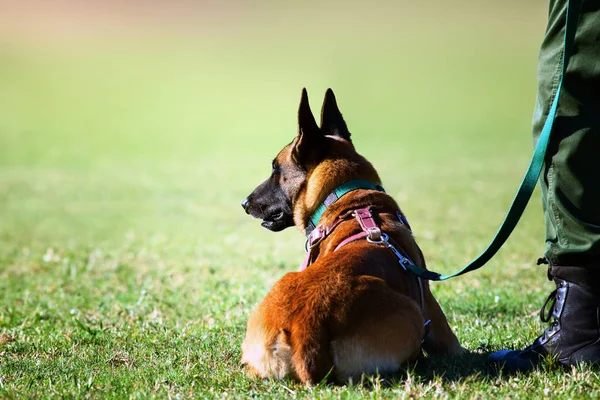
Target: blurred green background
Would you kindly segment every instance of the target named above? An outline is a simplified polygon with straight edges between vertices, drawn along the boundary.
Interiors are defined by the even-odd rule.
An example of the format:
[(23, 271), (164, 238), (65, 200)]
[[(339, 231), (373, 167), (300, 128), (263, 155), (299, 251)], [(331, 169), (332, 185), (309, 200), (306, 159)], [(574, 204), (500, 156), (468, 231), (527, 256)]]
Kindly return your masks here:
[[(466, 234), (488, 238), (499, 222), (525, 168), (531, 151), (530, 122), (534, 99), (537, 50), (544, 31), (545, 2), (429, 2), (414, 6), (397, 2), (172, 2), (64, 2), (50, 4), (37, 3), (3, 4), (0, 55), (0, 231), (5, 239), (27, 242), (38, 239), (50, 242), (121, 239), (128, 232), (202, 236), (205, 230), (262, 233), (241, 211), (237, 203), (268, 173), (270, 158), (296, 134), (296, 107), (302, 86), (308, 89), (314, 112), (318, 115), (325, 88), (333, 87), (359, 150), (376, 164), (390, 193), (395, 195), (425, 240), (444, 238), (442, 246), (459, 246), (461, 253), (477, 251), (458, 238)], [(260, 239), (276, 243), (282, 239), (265, 233)], [(531, 242), (537, 255), (541, 248), (539, 235)], [(533, 222), (539, 225), (539, 206)], [(454, 261), (462, 265), (465, 255)]]
[[(0, 1), (0, 333), (14, 340), (0, 346), (0, 395), (30, 395), (52, 379), (54, 395), (82, 394), (70, 375), (87, 377), (89, 367), (99, 370), (96, 387), (121, 398), (137, 387), (142, 395), (170, 396), (199, 382), (203, 388), (256, 388), (236, 368), (247, 315), (284, 271), (296, 270), (303, 257), (303, 236), (292, 229), (276, 234), (264, 230), (241, 210), (240, 201), (269, 174), (271, 158), (296, 135), (296, 112), (302, 87), (307, 87), (313, 112), (318, 115), (326, 87), (334, 90), (358, 150), (376, 165), (387, 191), (396, 198), (409, 219), (430, 267), (440, 272), (453, 272), (481, 252), (495, 233), (525, 171), (532, 153), (531, 116), (535, 99), (537, 51), (543, 37), (548, 4), (543, 1), (316, 2), (232, 1), (71, 1), (46, 2), (26, 0), (18, 2)], [(544, 250), (541, 203), (537, 193), (518, 228), (500, 254), (483, 270), (433, 288), (464, 346), (474, 350), (526, 345), (540, 328), (532, 316), (543, 300), (545, 270), (531, 266)], [(171, 362), (186, 351), (197, 358), (192, 370)], [(115, 353), (120, 367), (137, 366), (114, 381)], [(152, 385), (156, 375), (167, 374), (176, 386)], [(105, 335), (91, 340), (75, 319)], [(60, 349), (56, 358), (43, 358), (43, 349)], [(147, 327), (158, 319), (164, 330), (159, 333)], [(146, 355), (151, 347), (161, 351), (156, 357)], [(501, 386), (510, 396), (511, 385)]]

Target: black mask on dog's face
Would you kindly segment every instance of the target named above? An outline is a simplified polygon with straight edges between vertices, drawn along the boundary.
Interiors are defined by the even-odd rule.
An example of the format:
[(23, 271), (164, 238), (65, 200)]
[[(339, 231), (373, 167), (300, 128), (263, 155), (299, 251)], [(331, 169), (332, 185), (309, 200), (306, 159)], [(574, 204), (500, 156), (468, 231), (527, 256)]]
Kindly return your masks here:
[(280, 231), (286, 228), (294, 225), (291, 198), (288, 198), (281, 184), (282, 176), (281, 167), (276, 164), (276, 159), (273, 163), (273, 169), (270, 177), (261, 184), (242, 202), (242, 206), (247, 213), (254, 217), (262, 220), (261, 225), (267, 229), (274, 231)]
[(329, 146), (327, 135), (340, 137), (350, 142), (350, 135), (337, 106), (333, 92), (329, 89), (326, 94), (321, 117), (321, 129), (317, 126), (309, 106), (306, 90), (303, 89), (298, 115), (298, 135), (293, 142), (284, 147), (272, 162), (272, 171), (270, 177), (257, 187), (241, 204), (245, 211), (252, 216), (262, 220), (262, 226), (272, 231), (279, 231), (294, 225), (293, 212), (295, 201), (306, 182), (307, 173), (322, 160), (326, 157)]

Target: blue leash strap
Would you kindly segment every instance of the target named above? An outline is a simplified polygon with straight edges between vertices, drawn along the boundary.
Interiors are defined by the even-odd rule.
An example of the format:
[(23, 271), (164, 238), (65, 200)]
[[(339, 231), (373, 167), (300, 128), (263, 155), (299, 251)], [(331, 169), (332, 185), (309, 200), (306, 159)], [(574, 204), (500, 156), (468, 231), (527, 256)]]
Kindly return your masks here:
[(412, 264), (404, 266), (420, 278), (437, 281), (443, 281), (466, 273), (481, 268), (493, 257), (506, 241), (518, 223), (532, 195), (541, 173), (558, 106), (559, 99), (569, 60), (572, 55), (576, 29), (580, 14), (581, 0), (568, 0), (567, 4), (562, 67), (560, 78), (552, 104), (535, 148), (530, 165), (503, 222), (489, 246), (477, 257), (461, 270), (448, 276), (424, 269)]

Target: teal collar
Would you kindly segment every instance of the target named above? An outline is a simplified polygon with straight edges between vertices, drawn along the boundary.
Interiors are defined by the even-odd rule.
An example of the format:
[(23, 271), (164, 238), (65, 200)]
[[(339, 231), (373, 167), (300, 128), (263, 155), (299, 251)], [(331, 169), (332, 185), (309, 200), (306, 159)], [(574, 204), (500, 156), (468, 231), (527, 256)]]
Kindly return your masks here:
[(377, 185), (365, 180), (355, 179), (357, 180), (351, 180), (344, 183), (333, 190), (319, 206), (310, 217), (306, 230), (307, 237), (316, 227), (327, 207), (329, 206), (346, 194), (357, 189), (364, 189), (375, 190), (385, 192), (384, 188), (380, 185)]

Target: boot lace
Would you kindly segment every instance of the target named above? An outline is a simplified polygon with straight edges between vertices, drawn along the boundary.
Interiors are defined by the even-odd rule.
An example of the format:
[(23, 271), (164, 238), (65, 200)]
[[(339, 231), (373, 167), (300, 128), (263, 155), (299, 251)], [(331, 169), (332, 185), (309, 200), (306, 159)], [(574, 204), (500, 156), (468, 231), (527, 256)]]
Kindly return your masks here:
[[(540, 318), (542, 322), (546, 323), (550, 322), (550, 321), (553, 316), (553, 312), (556, 304), (557, 298), (556, 300), (558, 289), (556, 289), (550, 293), (540, 311)], [(560, 329), (560, 327), (558, 319), (554, 319), (550, 326), (546, 328), (543, 335), (540, 339), (545, 342), (556, 333), (556, 331)], [(551, 305), (547, 313), (546, 308), (550, 302)]]
[[(558, 290), (559, 289), (556, 289), (550, 293), (543, 305), (540, 311), (540, 318), (542, 322), (546, 323), (550, 321), (556, 302), (556, 297)], [(546, 313), (546, 308), (548, 304), (548, 303), (552, 302), (551, 305), (550, 309), (548, 313)]]

